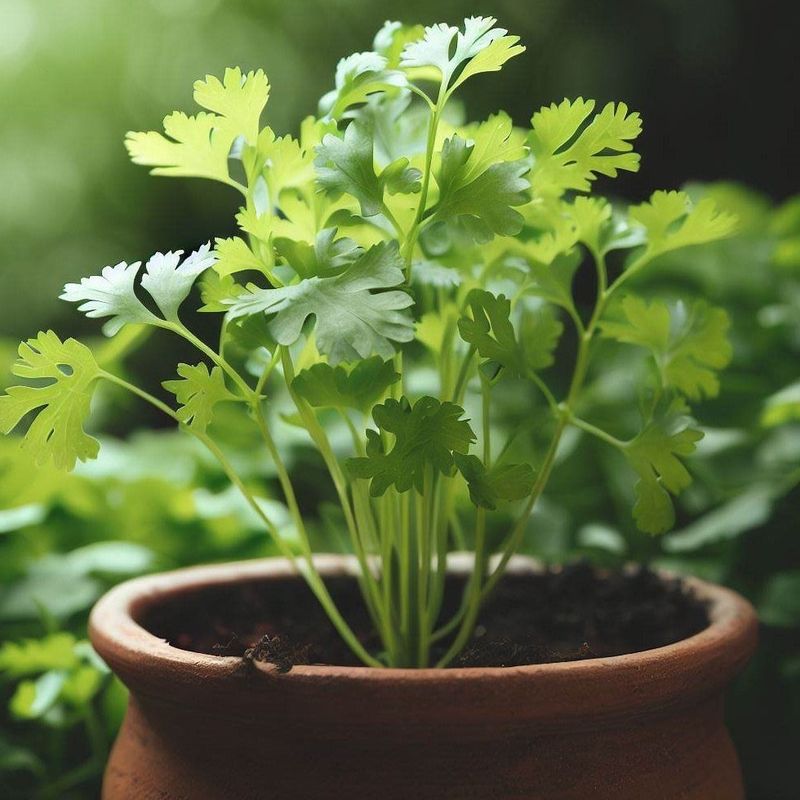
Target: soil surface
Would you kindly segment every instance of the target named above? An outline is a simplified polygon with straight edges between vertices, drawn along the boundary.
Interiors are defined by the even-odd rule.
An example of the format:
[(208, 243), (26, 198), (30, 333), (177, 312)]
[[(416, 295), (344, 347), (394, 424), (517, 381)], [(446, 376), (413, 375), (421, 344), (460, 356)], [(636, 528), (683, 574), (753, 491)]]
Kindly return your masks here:
[[(705, 603), (694, 596), (681, 580), (665, 580), (645, 567), (625, 572), (601, 572), (581, 562), (561, 568), (553, 568), (539, 574), (508, 575), (500, 582), (482, 612), (472, 640), (451, 667), (513, 666), (578, 660), (637, 652), (670, 644), (702, 631), (709, 624)], [(359, 665), (336, 632), (308, 588), (298, 579), (291, 578), (217, 587), (174, 597), (153, 609), (140, 621), (150, 632), (182, 649), (216, 655), (236, 656), (274, 663), (283, 672), (298, 664)], [(381, 648), (365, 611), (356, 580), (348, 577), (326, 578), (329, 591), (363, 643), (375, 653)], [(464, 581), (454, 578), (448, 583), (442, 620), (447, 620), (458, 606)]]

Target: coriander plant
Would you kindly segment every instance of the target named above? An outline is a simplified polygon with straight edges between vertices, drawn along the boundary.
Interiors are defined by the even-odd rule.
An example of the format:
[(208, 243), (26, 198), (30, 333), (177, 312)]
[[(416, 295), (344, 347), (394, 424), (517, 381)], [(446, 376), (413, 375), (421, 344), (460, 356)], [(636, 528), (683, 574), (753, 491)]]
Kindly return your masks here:
[[(181, 251), (157, 253), (147, 261), (106, 266), (100, 274), (66, 286), (62, 296), (90, 317), (108, 317), (104, 332), (111, 337), (128, 325), (150, 326), (184, 338), (198, 350), (199, 364), (178, 364), (176, 377), (163, 383), (173, 402), (154, 396), (103, 367), (85, 344), (46, 331), (20, 345), (15, 374), (38, 383), (12, 387), (0, 400), (0, 429), (7, 433), (32, 414), (21, 445), (64, 470), (98, 454), (98, 442), (84, 431), (93, 392), (101, 380), (119, 385), (161, 410), (212, 451), (287, 558), (292, 559), (341, 635), (364, 663), (373, 666), (447, 666), (469, 640), (480, 608), (523, 540), (531, 512), (546, 486), (566, 430), (575, 427), (623, 453), (637, 480), (633, 514), (640, 529), (655, 535), (673, 523), (672, 497), (691, 481), (683, 462), (702, 435), (689, 416), (687, 403), (718, 393), (716, 373), (730, 358), (725, 312), (706, 305), (645, 299), (630, 291), (637, 276), (665, 252), (725, 237), (736, 222), (707, 199), (694, 206), (682, 191), (657, 191), (644, 203), (624, 209), (592, 194), (593, 180), (640, 166), (632, 144), (642, 129), (640, 117), (623, 103), (596, 104), (580, 98), (542, 107), (522, 130), (502, 111), (481, 122), (465, 122), (455, 96), (465, 83), (501, 67), (526, 49), (491, 18), (472, 17), (460, 29), (443, 23), (424, 28), (385, 23), (369, 51), (346, 57), (337, 65), (334, 88), (321, 99), (318, 116), (303, 120), (298, 138), (277, 135), (260, 121), (271, 88), (264, 73), (232, 69), (194, 84), (197, 115), (175, 112), (164, 118), (164, 132), (130, 132), (125, 142), (132, 159), (158, 175), (201, 177), (223, 182), (242, 197), (236, 219), (242, 236), (219, 239), (184, 258)], [(304, 428), (328, 469), (358, 564), (360, 589), (384, 648), (369, 653), (336, 606), (313, 562), (308, 533), (275, 431), (270, 407), (281, 385), (292, 400), (292, 422)], [(273, 463), (299, 542), (287, 542), (214, 438), (212, 422), (219, 403), (243, 403)], [(607, 338), (649, 351), (651, 368), (641, 386), (639, 430), (613, 433), (580, 416), (583, 398), (602, 377), (602, 344)], [(441, 618), (448, 556), (465, 538), (457, 499), (467, 492), (475, 510), (466, 534), (474, 544), (474, 564), (457, 614)], [(526, 409), (505, 442), (492, 439), (493, 406), (522, 382), (531, 385), (542, 400)], [(219, 315), (220, 335), (214, 347), (187, 327), (178, 312), (198, 281), (203, 312)], [(489, 545), (486, 517), (500, 506), (515, 517), (498, 549)], [(350, 431), (353, 450), (346, 459), (332, 447), (329, 423), (338, 415)], [(557, 356), (574, 366), (565, 386), (547, 375)], [(474, 426), (463, 407), (473, 401), (480, 410)], [(511, 457), (527, 436), (526, 461)]]

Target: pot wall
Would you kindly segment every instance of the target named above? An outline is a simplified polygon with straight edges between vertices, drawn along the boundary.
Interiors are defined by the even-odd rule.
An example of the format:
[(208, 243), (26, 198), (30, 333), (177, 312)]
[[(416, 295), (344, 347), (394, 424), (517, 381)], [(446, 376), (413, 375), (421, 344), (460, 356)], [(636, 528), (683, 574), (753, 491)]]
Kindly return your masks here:
[[(179, 651), (149, 634), (134, 621), (145, 609), (166, 595), (216, 583), (286, 574), (289, 566), (278, 559), (257, 562), (192, 569), (134, 580), (111, 591), (96, 607), (91, 620), (92, 639), (100, 653), (132, 691), (129, 711), (109, 761), (104, 787), (104, 800), (271, 798), (375, 798), (427, 800), (503, 798), (625, 800), (739, 800), (744, 797), (737, 758), (723, 722), (723, 691), (755, 648), (756, 620), (750, 605), (733, 592), (697, 581), (693, 584), (711, 603), (712, 626), (694, 637), (663, 648), (630, 655), (568, 663), (509, 668), (434, 670), (390, 670), (305, 666), (281, 675), (268, 665), (244, 666), (240, 660)], [(341, 571), (348, 563), (334, 557), (318, 561), (326, 572)]]

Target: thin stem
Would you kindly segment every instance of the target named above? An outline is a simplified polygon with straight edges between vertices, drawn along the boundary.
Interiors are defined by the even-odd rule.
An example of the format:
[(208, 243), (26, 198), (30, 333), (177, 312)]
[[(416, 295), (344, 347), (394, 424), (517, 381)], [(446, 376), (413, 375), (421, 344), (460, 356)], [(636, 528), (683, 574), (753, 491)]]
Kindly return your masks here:
[(233, 467), (227, 457), (208, 435), (183, 424), (174, 411), (156, 397), (115, 375), (102, 370), (101, 377), (126, 389), (165, 413), (174, 420), (183, 428), (200, 440), (215, 456), (229, 479), (238, 489), (248, 504), (264, 524), (284, 557), (291, 561), (305, 579), (340, 634), (356, 655), (365, 663), (371, 666), (381, 667), (381, 663), (367, 652), (344, 619), (330, 596), (311, 559), (308, 559), (308, 569), (304, 569), (298, 562), (290, 547), (282, 538), (272, 520), (268, 517)]
[(589, 423), (582, 419), (573, 415), (569, 417), (569, 422), (576, 427), (605, 442), (619, 449), (625, 449), (626, 443), (603, 430)]

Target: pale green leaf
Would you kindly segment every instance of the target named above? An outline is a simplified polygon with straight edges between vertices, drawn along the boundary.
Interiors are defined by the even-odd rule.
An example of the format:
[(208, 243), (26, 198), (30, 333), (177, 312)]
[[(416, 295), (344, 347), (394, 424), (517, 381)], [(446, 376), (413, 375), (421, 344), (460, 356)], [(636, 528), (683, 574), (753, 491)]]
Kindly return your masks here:
[(255, 144), (259, 133), (260, 116), (268, 100), (270, 88), (267, 77), (262, 70), (243, 74), (240, 68), (226, 68), (222, 82), (215, 76), (207, 75), (204, 80), (197, 80), (194, 85), (194, 99), (197, 104), (223, 118), (217, 126), (233, 139), (242, 135), (249, 144)]
[(181, 406), (176, 413), (182, 422), (197, 430), (204, 432), (213, 419), (214, 408), (218, 403), (237, 399), (226, 387), (222, 369), (215, 365), (210, 371), (204, 362), (196, 365), (180, 364), (177, 370), (181, 380), (172, 380), (163, 382), (164, 388), (175, 395)]
[(143, 132), (129, 132), (126, 137), (125, 144), (133, 163), (154, 167), (151, 171), (154, 175), (199, 177), (217, 180), (228, 184), (232, 183), (229, 173), (228, 160), (234, 137), (227, 129), (219, 129), (223, 119), (213, 114), (201, 112), (195, 116), (188, 116), (181, 112), (175, 112), (164, 118), (165, 136), (155, 131)]
[(679, 301), (672, 309), (659, 300), (649, 302), (629, 294), (622, 300), (621, 307), (624, 318), (620, 320), (603, 320), (600, 324), (602, 335), (618, 341), (647, 348), (654, 355), (663, 385), (673, 387), (691, 399), (716, 396), (720, 388), (716, 373), (730, 362), (733, 351), (726, 335), (730, 324), (728, 316), (724, 310), (708, 306), (704, 301), (697, 301), (689, 307)]
[(670, 191), (656, 191), (646, 203), (629, 208), (629, 217), (633, 225), (642, 227), (646, 234), (646, 254), (651, 257), (683, 247), (706, 243), (728, 236), (736, 230), (737, 221), (734, 215), (718, 209), (713, 199), (705, 198), (695, 206), (686, 192)]
[(33, 455), (39, 465), (51, 460), (57, 468), (68, 470), (73, 468), (77, 460), (83, 461), (97, 457), (99, 442), (84, 431), (83, 426), (89, 414), (94, 385), (102, 373), (90, 350), (74, 338), (62, 342), (54, 332), (47, 331), (19, 345), (19, 360), (13, 367), (14, 374), (22, 378), (49, 381), (45, 386), (11, 386), (0, 400), (0, 432), (8, 434), (29, 412), (37, 412), (22, 440), (22, 447)]
[(588, 191), (597, 175), (616, 177), (619, 170), (637, 171), (639, 167), (639, 155), (633, 152), (631, 142), (641, 132), (641, 121), (638, 113), (628, 113), (628, 107), (623, 103), (609, 103), (585, 125), (595, 107), (595, 101), (579, 98), (574, 101), (565, 100), (561, 103), (544, 107), (534, 114), (531, 121), (532, 129), (529, 140), (533, 161), (530, 179), (535, 197), (558, 198), (567, 190)]

